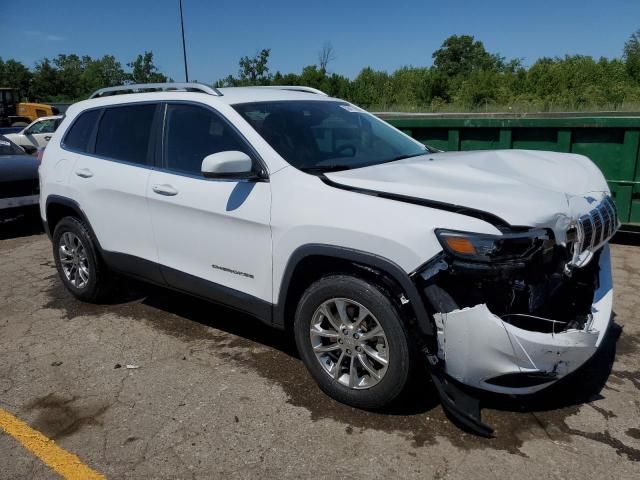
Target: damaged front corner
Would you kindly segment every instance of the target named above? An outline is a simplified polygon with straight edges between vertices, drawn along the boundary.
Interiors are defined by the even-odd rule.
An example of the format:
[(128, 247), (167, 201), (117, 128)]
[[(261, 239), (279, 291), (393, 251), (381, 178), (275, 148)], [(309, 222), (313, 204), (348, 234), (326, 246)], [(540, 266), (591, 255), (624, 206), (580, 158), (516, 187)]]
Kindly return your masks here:
[[(556, 334), (525, 330), (507, 323), (492, 313), (485, 304), (444, 313), (439, 313), (434, 316), (438, 332), (438, 355), (444, 362), (446, 373), (464, 384), (500, 393), (533, 393), (576, 369), (595, 353), (600, 331), (592, 326), (581, 330), (569, 330)], [(509, 379), (510, 382), (500, 381), (496, 379)], [(520, 383), (513, 381), (521, 376)], [(522, 381), (526, 376), (528, 383)]]
[[(547, 314), (536, 315), (519, 304), (524, 311), (516, 309), (494, 312), (494, 304), (500, 309), (501, 303), (491, 296), (493, 304), (484, 301), (470, 302), (463, 307), (457, 306), (473, 297), (471, 290), (459, 290), (464, 271), (459, 269), (457, 277), (449, 275), (448, 281), (432, 280), (425, 288), (425, 294), (436, 311), (433, 317), (437, 333), (437, 356), (442, 362), (443, 371), (452, 378), (466, 385), (498, 393), (519, 394), (533, 393), (574, 371), (588, 360), (601, 344), (610, 324), (612, 309), (613, 291), (609, 248), (607, 244), (598, 254), (599, 264), (589, 267), (594, 273), (593, 283), (594, 289), (588, 302), (578, 310), (562, 309), (562, 302), (576, 301), (569, 291), (564, 292), (555, 300), (561, 307), (547, 309)], [(449, 287), (458, 288), (455, 300), (448, 292)], [(589, 274), (582, 277), (586, 282), (590, 278)], [(575, 282), (576, 275), (566, 282)]]
[(515, 349), (505, 328), (503, 321), (491, 313), (485, 303), (475, 306), (434, 315), (438, 331), (438, 351), (440, 358), (444, 360), (446, 373), (462, 383), (479, 388), (488, 388), (482, 384), (484, 380), (495, 376), (534, 370), (535, 366), (521, 349)]

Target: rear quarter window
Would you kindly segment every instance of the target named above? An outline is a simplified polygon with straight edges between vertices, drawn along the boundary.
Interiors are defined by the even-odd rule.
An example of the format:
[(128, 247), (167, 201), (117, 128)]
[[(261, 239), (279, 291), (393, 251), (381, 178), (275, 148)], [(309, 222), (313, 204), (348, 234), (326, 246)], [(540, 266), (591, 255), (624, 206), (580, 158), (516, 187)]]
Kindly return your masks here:
[(99, 117), (101, 110), (92, 110), (83, 113), (78, 116), (69, 129), (63, 140), (63, 146), (72, 150), (85, 153), (89, 151), (89, 142), (95, 125)]

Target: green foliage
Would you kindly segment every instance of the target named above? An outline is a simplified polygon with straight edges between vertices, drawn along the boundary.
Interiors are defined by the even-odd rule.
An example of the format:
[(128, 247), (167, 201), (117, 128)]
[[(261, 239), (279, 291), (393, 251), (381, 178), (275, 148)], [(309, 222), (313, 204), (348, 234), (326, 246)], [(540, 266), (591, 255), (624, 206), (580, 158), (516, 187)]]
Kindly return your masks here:
[(82, 90), (81, 79), (84, 69), (84, 65), (82, 59), (74, 54), (69, 55), (59, 54), (52, 62), (56, 77), (58, 98), (78, 98), (82, 96)]
[[(326, 43), (318, 55), (318, 64), (305, 66), (300, 73), (271, 72), (269, 67), (270, 49), (259, 50), (254, 57), (245, 56), (240, 59), (237, 77), (229, 76), (216, 82), (215, 86), (302, 85), (317, 88), (333, 96), (345, 99), (374, 110), (441, 111), (520, 111), (622, 110), (637, 109), (640, 104), (640, 29), (625, 43), (621, 58), (608, 59), (577, 55), (540, 59), (526, 68), (520, 59), (507, 60), (498, 54), (487, 51), (483, 43), (468, 35), (455, 35), (447, 38), (433, 54), (433, 67), (405, 66), (391, 73), (366, 67), (353, 79), (327, 71), (327, 65), (336, 57), (331, 43)], [(0, 86), (9, 86), (18, 89), (23, 99), (39, 101), (73, 101), (84, 98), (98, 88), (129, 83), (165, 82), (167, 78), (154, 63), (152, 52), (145, 52), (126, 65), (130, 69), (126, 72), (113, 56), (106, 55), (99, 59), (71, 54), (42, 59), (31, 71), (16, 60), (0, 58)]]
[(443, 43), (440, 49), (436, 50), (432, 55), (435, 68), (446, 75), (452, 77), (460, 75), (467, 76), (474, 72), (483, 70), (490, 71), (497, 71), (504, 68), (504, 59), (498, 55), (487, 52), (482, 42), (474, 40), (474, 36), (464, 35), (459, 36), (453, 35), (446, 39)]
[(268, 84), (271, 78), (267, 64), (270, 53), (270, 49), (264, 49), (258, 52), (254, 58), (244, 57), (240, 59), (240, 71), (239, 73), (241, 82), (254, 85), (264, 85)]
[(634, 32), (624, 46), (623, 57), (628, 75), (636, 80), (640, 80), (640, 29), (639, 31)]
[(488, 52), (481, 42), (468, 35), (454, 35), (446, 39), (440, 48), (433, 53), (433, 67), (403, 67), (391, 73), (366, 67), (352, 80), (340, 75), (326, 73), (326, 61), (334, 56), (333, 47), (324, 47), (319, 56), (319, 64), (303, 67), (301, 74), (277, 72), (271, 77), (257, 75), (258, 70), (268, 72), (267, 64), (270, 50), (264, 50), (252, 60), (243, 56), (239, 78), (229, 77), (216, 83), (220, 86), (255, 85), (303, 85), (321, 89), (330, 95), (346, 99), (367, 108), (378, 110), (437, 111), (525, 111), (614, 110), (636, 108), (640, 101), (640, 30), (626, 42), (622, 59), (594, 59), (588, 56), (577, 55), (553, 58), (541, 58), (528, 68), (524, 66), (521, 59), (507, 60), (499, 54)]
[(85, 67), (81, 77), (82, 92), (92, 92), (100, 88), (110, 86), (123, 85), (128, 79), (128, 75), (124, 72), (120, 63), (112, 55), (106, 55), (101, 58), (93, 60), (89, 57), (83, 57), (85, 60)]
[(21, 97), (25, 97), (28, 93), (32, 78), (32, 74), (23, 64), (12, 59), (8, 59), (5, 63), (0, 56), (0, 86), (10, 87), (16, 89)]
[(131, 72), (128, 76), (128, 79), (133, 83), (162, 83), (168, 80), (167, 76), (161, 73), (153, 62), (153, 53), (145, 51), (144, 53), (137, 56), (135, 60), (127, 64), (131, 68)]
[(167, 82), (167, 77), (161, 73), (153, 62), (153, 52), (145, 52), (128, 64), (129, 72), (124, 71), (120, 62), (110, 55), (95, 59), (89, 56), (80, 57), (75, 54), (61, 54), (52, 59), (45, 58), (38, 62), (31, 71), (21, 63), (11, 59), (4, 61), (0, 57), (0, 86), (18, 89), (22, 101), (63, 102), (75, 101), (85, 98), (94, 91), (101, 88), (129, 83), (142, 83)]
[(270, 49), (263, 49), (257, 53), (254, 57), (243, 56), (238, 63), (240, 67), (237, 79), (231, 75), (215, 83), (215, 86), (221, 87), (228, 86), (268, 85), (269, 85), (273, 77), (269, 72), (268, 64), (268, 60), (270, 53)]
[(32, 82), (29, 91), (29, 98), (32, 100), (47, 101), (60, 99), (59, 93), (61, 88), (58, 72), (50, 60), (46, 58), (36, 64), (33, 74)]

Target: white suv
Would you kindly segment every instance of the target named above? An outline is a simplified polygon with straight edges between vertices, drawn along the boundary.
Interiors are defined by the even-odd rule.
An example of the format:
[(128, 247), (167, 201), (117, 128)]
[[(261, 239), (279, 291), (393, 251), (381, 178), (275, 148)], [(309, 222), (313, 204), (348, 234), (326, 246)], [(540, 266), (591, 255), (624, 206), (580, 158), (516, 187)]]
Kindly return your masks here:
[(394, 400), (405, 388), (419, 359), (425, 360), (445, 407), (461, 422), (485, 435), (492, 431), (480, 421), (478, 401), (467, 386), (499, 393), (520, 394), (541, 390), (585, 363), (602, 343), (612, 312), (612, 285), (608, 240), (620, 226), (607, 184), (598, 168), (585, 156), (537, 151), (436, 152), (354, 105), (305, 87), (258, 87), (213, 89), (199, 84), (154, 84), (107, 88), (70, 107), (45, 152), (40, 169), (42, 218), (52, 239), (56, 265), (67, 290), (83, 301), (99, 301), (112, 291), (114, 273), (124, 274), (234, 307), (280, 329), (292, 330), (303, 362), (323, 390), (340, 401), (363, 408), (378, 408)]

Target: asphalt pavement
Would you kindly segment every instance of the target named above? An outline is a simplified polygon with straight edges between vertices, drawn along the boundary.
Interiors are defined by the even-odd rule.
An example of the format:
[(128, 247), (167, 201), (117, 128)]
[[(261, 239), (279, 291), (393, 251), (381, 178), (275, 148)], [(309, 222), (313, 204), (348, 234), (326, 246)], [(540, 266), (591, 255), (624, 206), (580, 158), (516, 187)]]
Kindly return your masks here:
[[(496, 397), (486, 399), (482, 418), (496, 429), (495, 439), (478, 438), (457, 428), (446, 418), (426, 377), (402, 401), (384, 412), (366, 412), (342, 405), (325, 396), (308, 376), (288, 336), (234, 311), (158, 288), (126, 283), (127, 294), (120, 303), (93, 306), (75, 301), (61, 285), (54, 266), (50, 242), (37, 226), (24, 219), (0, 224), (0, 413), (53, 440), (60, 450), (78, 458), (83, 465), (108, 478), (456, 478), (519, 478), (640, 479), (640, 246), (616, 245), (612, 247), (615, 289), (614, 322), (603, 348), (583, 370), (545, 393), (525, 401)], [(42, 449), (0, 429), (0, 478), (60, 478), (41, 457)]]

